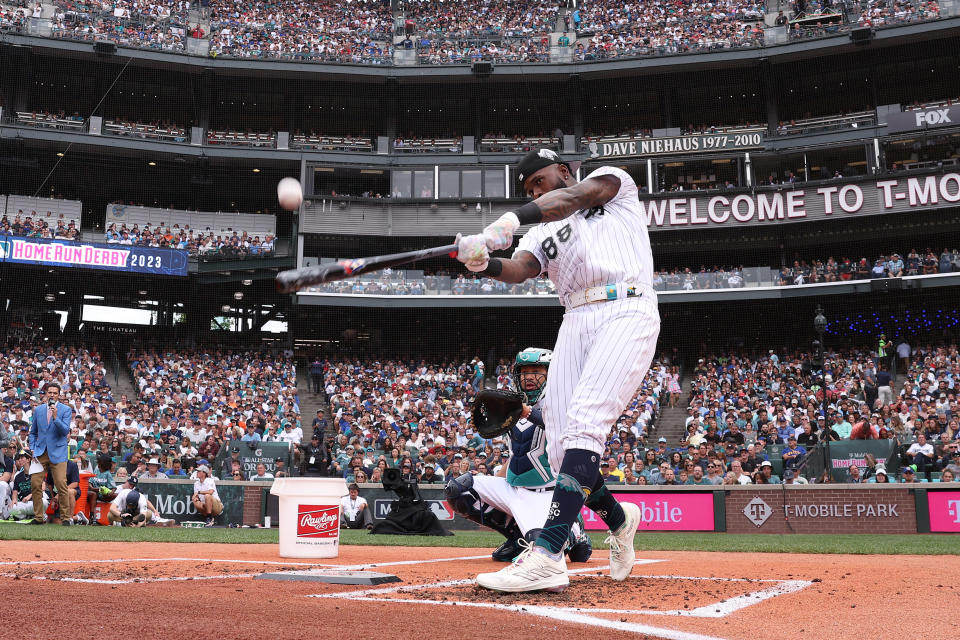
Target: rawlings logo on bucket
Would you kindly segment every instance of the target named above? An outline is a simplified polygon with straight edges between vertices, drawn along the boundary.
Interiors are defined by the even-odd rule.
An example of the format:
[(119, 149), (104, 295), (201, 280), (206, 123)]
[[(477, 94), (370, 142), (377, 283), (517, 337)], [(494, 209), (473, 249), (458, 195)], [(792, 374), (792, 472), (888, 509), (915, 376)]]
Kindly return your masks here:
[(319, 505), (299, 505), (298, 512), (297, 537), (317, 537), (334, 538), (338, 536), (339, 520), (339, 506)]

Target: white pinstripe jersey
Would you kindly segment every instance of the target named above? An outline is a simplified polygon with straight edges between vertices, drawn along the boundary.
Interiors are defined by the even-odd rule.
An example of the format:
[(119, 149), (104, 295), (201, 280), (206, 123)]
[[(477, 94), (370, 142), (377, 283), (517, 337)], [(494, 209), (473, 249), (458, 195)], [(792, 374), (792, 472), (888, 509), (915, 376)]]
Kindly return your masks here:
[(542, 266), (541, 273), (546, 272), (556, 288), (561, 301), (565, 305), (568, 294), (591, 287), (626, 282), (652, 287), (653, 262), (648, 232), (638, 201), (638, 188), (630, 175), (619, 168), (606, 166), (593, 171), (588, 178), (612, 174), (620, 179), (620, 189), (614, 197), (602, 207), (591, 210), (581, 210), (562, 220), (539, 224), (531, 228), (520, 240), (517, 251), (527, 251), (536, 256)]

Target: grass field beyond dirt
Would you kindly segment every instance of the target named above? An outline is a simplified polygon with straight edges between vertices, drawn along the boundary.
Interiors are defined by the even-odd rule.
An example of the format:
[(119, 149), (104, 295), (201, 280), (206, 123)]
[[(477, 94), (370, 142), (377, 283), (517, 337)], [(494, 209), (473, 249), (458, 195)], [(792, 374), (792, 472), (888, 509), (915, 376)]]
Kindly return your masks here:
[[(636, 537), (637, 550), (849, 554), (956, 555), (960, 555), (960, 538), (949, 535), (828, 535), (713, 534), (709, 533), (641, 532)], [(195, 529), (171, 528), (64, 527), (53, 525), (34, 527), (10, 523), (0, 523), (0, 540), (99, 541), (253, 544), (278, 544), (278, 530), (209, 528)], [(417, 536), (372, 535), (364, 531), (341, 531), (341, 543), (345, 545), (449, 547), (495, 549), (504, 540), (499, 534), (487, 531), (463, 531), (447, 537)], [(591, 533), (594, 549), (606, 549), (604, 533)]]

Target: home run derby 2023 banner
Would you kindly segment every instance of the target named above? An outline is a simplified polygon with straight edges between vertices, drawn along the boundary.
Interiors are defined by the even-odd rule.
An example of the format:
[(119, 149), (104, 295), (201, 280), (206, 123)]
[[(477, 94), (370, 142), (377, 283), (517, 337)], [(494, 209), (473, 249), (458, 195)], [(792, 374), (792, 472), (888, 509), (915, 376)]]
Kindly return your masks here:
[(11, 263), (58, 267), (97, 269), (174, 276), (188, 276), (188, 255), (186, 251), (163, 248), (153, 248), (114, 244), (89, 243), (10, 236), (0, 236), (0, 260)]

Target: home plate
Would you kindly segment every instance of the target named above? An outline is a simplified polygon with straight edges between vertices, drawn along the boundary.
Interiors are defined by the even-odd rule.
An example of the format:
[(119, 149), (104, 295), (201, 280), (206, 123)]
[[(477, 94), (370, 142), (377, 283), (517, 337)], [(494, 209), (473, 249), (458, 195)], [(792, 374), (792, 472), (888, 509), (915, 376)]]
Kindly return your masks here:
[(315, 570), (298, 570), (260, 574), (255, 578), (291, 581), (320, 582), (333, 584), (350, 585), (364, 585), (368, 586), (396, 582), (402, 582), (400, 578), (392, 574), (353, 570), (317, 569)]

